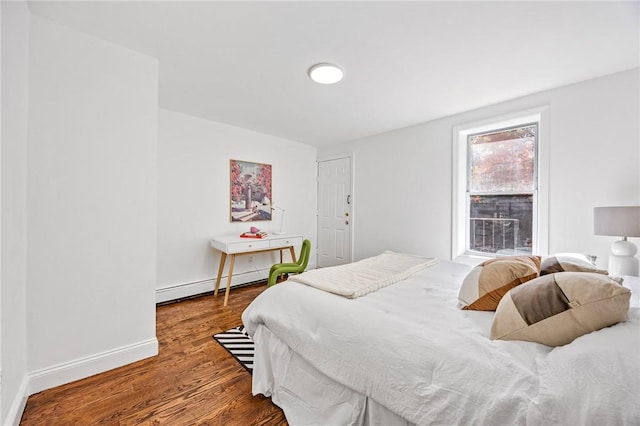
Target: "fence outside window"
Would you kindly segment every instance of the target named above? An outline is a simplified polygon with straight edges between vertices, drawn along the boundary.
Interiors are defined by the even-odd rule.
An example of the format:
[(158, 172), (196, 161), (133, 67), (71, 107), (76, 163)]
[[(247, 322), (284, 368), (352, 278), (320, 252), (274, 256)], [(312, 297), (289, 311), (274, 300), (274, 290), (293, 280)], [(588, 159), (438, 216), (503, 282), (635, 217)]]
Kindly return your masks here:
[(518, 241), (520, 224), (519, 219), (505, 218), (471, 218), (470, 219), (470, 250), (485, 253), (495, 253), (500, 250), (507, 249), (517, 249), (519, 245)]

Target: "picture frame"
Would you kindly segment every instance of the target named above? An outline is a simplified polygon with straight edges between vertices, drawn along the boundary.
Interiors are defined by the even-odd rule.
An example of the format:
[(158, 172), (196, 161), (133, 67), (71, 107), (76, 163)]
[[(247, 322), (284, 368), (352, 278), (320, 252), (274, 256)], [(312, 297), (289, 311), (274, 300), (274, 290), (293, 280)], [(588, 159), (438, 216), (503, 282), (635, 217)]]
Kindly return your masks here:
[(230, 222), (239, 222), (270, 221), (272, 218), (272, 166), (268, 164), (230, 159)]

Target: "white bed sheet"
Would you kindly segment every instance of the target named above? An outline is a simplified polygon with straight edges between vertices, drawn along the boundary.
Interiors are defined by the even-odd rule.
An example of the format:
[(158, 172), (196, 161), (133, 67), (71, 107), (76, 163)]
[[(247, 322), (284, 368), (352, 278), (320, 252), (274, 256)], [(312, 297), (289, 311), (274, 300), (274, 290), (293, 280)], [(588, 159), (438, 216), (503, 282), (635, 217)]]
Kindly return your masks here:
[(254, 361), (263, 366), (253, 372), (252, 391), (254, 395), (261, 394), (270, 397), (275, 404), (283, 408), (289, 425), (296, 426), (413, 426), (413, 425), (366, 396), (336, 382), (317, 370), (291, 349), (264, 326), (260, 324), (255, 332), (255, 338), (261, 342), (256, 348)]
[[(514, 424), (640, 424), (640, 409), (636, 401), (640, 391), (638, 360), (640, 353), (640, 320), (637, 309), (633, 309), (627, 322), (580, 338), (569, 345), (555, 349), (529, 342), (492, 341), (488, 339), (493, 313), (462, 311), (456, 308), (458, 287), (470, 267), (443, 261), (405, 280), (357, 299), (347, 299), (297, 283), (285, 282), (263, 292), (243, 313), (243, 322), (256, 341), (257, 357), (254, 364), (254, 392), (272, 396), (284, 410), (291, 424), (335, 424), (314, 423), (313, 416), (321, 419), (327, 408), (299, 390), (300, 402), (281, 397), (286, 393), (276, 383), (304, 384), (309, 377), (309, 389), (328, 387), (323, 380), (327, 378), (343, 389), (343, 396), (349, 400), (348, 390), (378, 410), (377, 416), (386, 411), (412, 424)], [(355, 421), (336, 424), (372, 424), (370, 411), (353, 409)], [(273, 346), (274, 339), (267, 343), (267, 334), (284, 346), (281, 358), (262, 353), (260, 349)], [(292, 362), (301, 365), (302, 360), (310, 373), (291, 372)], [(348, 403), (333, 401), (347, 411)], [(364, 416), (369, 422), (359, 423)], [(292, 418), (299, 414), (308, 418)]]

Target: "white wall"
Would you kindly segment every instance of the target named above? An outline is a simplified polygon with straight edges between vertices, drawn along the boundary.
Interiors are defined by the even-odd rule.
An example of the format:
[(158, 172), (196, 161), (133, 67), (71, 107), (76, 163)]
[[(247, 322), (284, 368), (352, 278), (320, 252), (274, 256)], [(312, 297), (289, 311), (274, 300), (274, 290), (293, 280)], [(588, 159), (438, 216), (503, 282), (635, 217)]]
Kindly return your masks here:
[(32, 15), (30, 31), (29, 92), (29, 125), (27, 185), (27, 361), (30, 393), (128, 363), (157, 353), (155, 334), (155, 283), (158, 69), (157, 60)]
[(26, 173), (28, 94), (28, 61), (29, 13), (24, 2), (1, 2), (0, 6), (2, 14), (2, 95), (1, 195), (1, 246), (1, 287), (0, 322), (2, 383), (0, 405), (0, 425), (13, 424), (18, 420), (26, 401), (25, 393), (27, 385), (26, 342)]
[[(229, 222), (230, 159), (272, 164), (272, 189), (274, 202), (286, 209), (284, 228), (286, 232), (302, 233), (315, 247), (316, 177), (316, 148), (306, 145), (160, 108), (158, 146), (158, 183), (157, 300), (163, 301), (200, 293), (212, 290), (221, 254), (209, 246), (212, 236), (229, 234), (238, 235), (252, 226), (268, 231), (277, 230), (280, 222), (274, 214), (274, 220), (247, 223)], [(253, 255), (253, 263), (249, 264), (247, 256), (238, 256), (234, 270), (233, 285), (265, 278), (271, 265), (278, 260), (276, 253)]]
[(456, 126), (545, 105), (549, 105), (550, 127), (550, 143), (549, 252), (577, 251), (597, 255), (599, 265), (605, 268), (610, 245), (616, 238), (593, 235), (593, 206), (640, 204), (640, 129), (639, 70), (636, 69), (547, 91), (484, 108), (367, 138), (344, 145), (320, 148), (319, 157), (348, 152), (355, 152), (354, 226), (356, 259), (376, 254), (385, 249), (397, 250), (450, 259), (451, 244), (452, 128)]

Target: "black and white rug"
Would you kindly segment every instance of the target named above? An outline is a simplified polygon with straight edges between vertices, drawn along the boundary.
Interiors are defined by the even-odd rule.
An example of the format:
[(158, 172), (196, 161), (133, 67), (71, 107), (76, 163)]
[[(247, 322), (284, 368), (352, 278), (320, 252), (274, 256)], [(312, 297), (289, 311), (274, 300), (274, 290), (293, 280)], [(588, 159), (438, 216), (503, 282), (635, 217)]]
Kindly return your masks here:
[(253, 369), (254, 349), (254, 343), (250, 336), (247, 333), (243, 325), (240, 325), (225, 332), (214, 335), (213, 338), (220, 344), (244, 367), (251, 373)]

